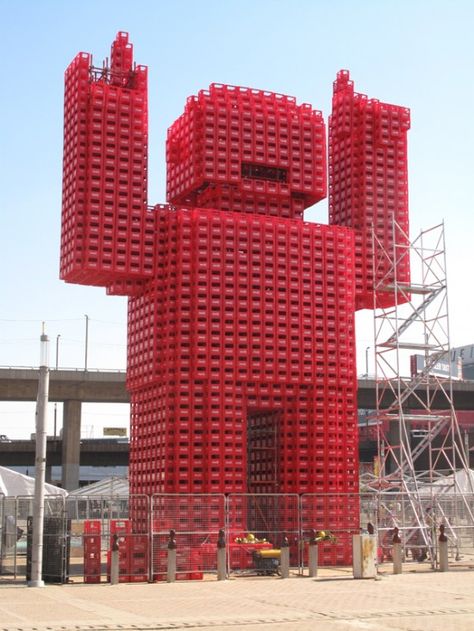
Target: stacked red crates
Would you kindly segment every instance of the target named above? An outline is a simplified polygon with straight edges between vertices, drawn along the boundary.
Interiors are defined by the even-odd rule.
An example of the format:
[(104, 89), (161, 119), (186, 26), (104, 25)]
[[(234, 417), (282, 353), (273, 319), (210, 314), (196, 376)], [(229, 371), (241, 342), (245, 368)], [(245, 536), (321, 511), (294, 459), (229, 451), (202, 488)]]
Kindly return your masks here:
[(148, 534), (131, 534), (128, 539), (129, 563), (129, 582), (147, 582), (149, 577), (148, 569), (149, 561), (149, 541)]
[[(356, 308), (374, 308), (374, 282), (389, 286), (396, 282), (409, 285), (410, 273), (408, 246), (408, 197), (407, 132), (410, 126), (410, 111), (406, 108), (387, 104), (355, 92), (347, 70), (340, 70), (334, 83), (332, 111), (329, 127), (329, 223), (352, 227), (356, 232)], [(377, 292), (376, 301), (377, 307), (390, 306), (393, 302), (393, 288), (391, 292)], [(372, 229), (376, 234), (375, 253), (372, 238)], [(397, 301), (404, 302), (407, 298), (400, 295)], [(394, 258), (397, 262), (395, 266), (391, 265)]]
[(119, 582), (146, 582), (148, 579), (148, 568), (149, 546), (147, 534), (136, 534), (132, 532), (132, 522), (128, 520), (110, 520), (110, 549), (107, 554), (107, 570), (108, 580), (110, 580), (111, 554), (116, 534), (119, 551)]
[[(243, 492), (247, 490), (247, 419), (277, 413), (279, 478), (271, 492), (311, 492), (315, 489), (353, 491), (356, 484), (356, 388), (354, 354), (354, 300), (353, 265), (353, 235), (349, 230), (253, 215), (250, 221), (240, 214), (198, 209), (179, 209), (163, 216), (162, 261), (169, 261), (168, 272), (159, 275), (143, 295), (129, 299), (129, 387), (132, 392), (132, 421), (131, 492)], [(349, 460), (352, 464), (350, 478), (345, 474)], [(328, 466), (335, 474), (327, 476)], [(337, 453), (344, 444), (344, 455)]]
[(252, 89), (213, 83), (209, 88), (188, 99), (184, 114), (169, 128), (167, 142), (167, 197), (172, 203), (295, 218), (302, 217), (303, 209), (326, 197), (326, 148), (324, 120), (321, 113), (307, 104), (297, 105), (294, 97)]
[(132, 531), (132, 524), (128, 519), (120, 520), (112, 519), (110, 522), (110, 533), (109, 550), (107, 554), (107, 573), (108, 581), (110, 581), (111, 567), (111, 555), (115, 539), (117, 540), (119, 555), (119, 582), (129, 582), (129, 561), (130, 557), (128, 541)]
[(126, 33), (119, 33), (112, 47), (111, 67), (93, 68), (91, 54), (79, 53), (65, 72), (65, 102), (61, 260), (60, 277), (70, 282), (106, 286), (120, 280), (132, 282), (151, 276), (153, 270), (154, 242), (153, 214), (147, 212), (147, 67), (132, 64), (133, 50)]
[[(392, 217), (407, 231), (406, 132), (409, 126), (409, 111), (355, 94), (347, 73), (343, 70), (336, 81), (330, 131), (330, 226), (303, 223), (303, 210), (326, 196), (325, 124), (320, 112), (285, 95), (217, 84), (188, 99), (183, 115), (170, 127), (167, 140), (167, 194), (170, 205), (147, 210), (146, 189), (147, 131), (146, 68), (132, 66), (132, 50), (126, 34), (119, 33), (112, 47), (111, 67), (95, 72), (89, 55), (79, 54), (66, 73), (65, 146), (61, 277), (72, 282), (106, 285), (109, 293), (129, 295), (128, 346), (128, 382), (132, 407), (130, 493), (354, 493), (358, 491), (354, 309), (372, 306), (373, 268), (372, 225), (385, 246), (393, 244)], [(333, 521), (340, 528), (353, 528), (355, 505), (343, 505)], [(397, 281), (409, 282), (409, 264), (403, 259), (397, 269)], [(294, 529), (294, 515), (282, 509), (280, 529)], [(147, 521), (142, 509), (133, 511), (136, 533)], [(321, 516), (330, 529), (333, 513)], [(384, 266), (376, 271), (376, 280), (387, 272)], [(243, 529), (246, 516), (241, 513), (238, 526)], [(379, 304), (389, 304), (379, 295)]]
[(84, 558), (84, 583), (100, 583), (101, 579), (101, 520), (85, 520), (84, 525), (84, 536), (83, 540)]
[(177, 557), (177, 572), (180, 577), (190, 579), (202, 579), (202, 569), (216, 570), (217, 564), (217, 543), (218, 533), (225, 523), (225, 499), (223, 494), (186, 494), (180, 493), (171, 495), (155, 495), (151, 501), (153, 550), (152, 559), (152, 576), (158, 580), (166, 577), (169, 535), (170, 529), (176, 529)]
[[(129, 299), (129, 387), (132, 393), (132, 440), (130, 460), (131, 493), (213, 493), (269, 492), (274, 493), (357, 492), (357, 459), (356, 388), (354, 349), (354, 259), (353, 232), (344, 228), (306, 224), (300, 221), (194, 208), (180, 209), (159, 218), (162, 271), (142, 295)], [(248, 435), (248, 426), (268, 425), (264, 445)], [(281, 511), (281, 529), (290, 528), (290, 522)], [(261, 460), (262, 447), (268, 448), (265, 461)], [(273, 451), (269, 461), (268, 449), (273, 439)]]

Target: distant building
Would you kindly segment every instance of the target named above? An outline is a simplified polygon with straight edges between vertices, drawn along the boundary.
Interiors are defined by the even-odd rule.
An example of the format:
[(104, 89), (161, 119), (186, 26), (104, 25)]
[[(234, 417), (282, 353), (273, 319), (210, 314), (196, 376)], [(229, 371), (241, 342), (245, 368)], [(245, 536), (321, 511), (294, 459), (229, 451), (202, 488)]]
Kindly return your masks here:
[(474, 380), (474, 344), (466, 346), (454, 348), (451, 351), (451, 362), (460, 361), (462, 366), (462, 380)]
[[(447, 354), (438, 361), (433, 367), (430, 372), (431, 374), (443, 377), (447, 377), (451, 374), (452, 379), (467, 380), (474, 380), (474, 345), (451, 348), (449, 359)], [(410, 361), (410, 367), (412, 376), (417, 374), (423, 370), (425, 366), (425, 355), (416, 354), (411, 356)]]

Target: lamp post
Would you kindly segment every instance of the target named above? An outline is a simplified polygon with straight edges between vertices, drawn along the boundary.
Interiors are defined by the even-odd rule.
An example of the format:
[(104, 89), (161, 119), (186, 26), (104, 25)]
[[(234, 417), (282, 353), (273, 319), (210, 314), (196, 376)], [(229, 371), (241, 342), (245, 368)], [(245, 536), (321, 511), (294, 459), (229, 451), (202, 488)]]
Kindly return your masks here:
[(56, 336), (56, 341), (55, 360), (55, 369), (58, 370), (58, 366), (59, 350), (59, 338), (61, 337), (61, 333)]
[(370, 346), (368, 347), (366, 347), (365, 354), (365, 363), (366, 365), (365, 378), (368, 379), (368, 352), (370, 348)]
[[(58, 370), (59, 348), (59, 339), (61, 336), (59, 333), (56, 337), (56, 341), (55, 362), (55, 367), (56, 371)], [(54, 424), (53, 431), (54, 439), (56, 439), (57, 433), (57, 402), (55, 402), (54, 405)]]
[(88, 353), (88, 335), (89, 321), (89, 317), (86, 313), (85, 316), (85, 353), (84, 370), (87, 371)]
[(39, 379), (36, 412), (36, 442), (34, 499), (33, 514), (32, 552), (31, 575), (27, 586), (34, 587), (43, 587), (44, 583), (42, 579), (43, 541), (44, 506), (44, 490), (46, 463), (46, 418), (49, 388), (49, 370), (48, 365), (49, 341), (47, 336), (44, 332), (44, 324), (40, 341), (40, 356)]

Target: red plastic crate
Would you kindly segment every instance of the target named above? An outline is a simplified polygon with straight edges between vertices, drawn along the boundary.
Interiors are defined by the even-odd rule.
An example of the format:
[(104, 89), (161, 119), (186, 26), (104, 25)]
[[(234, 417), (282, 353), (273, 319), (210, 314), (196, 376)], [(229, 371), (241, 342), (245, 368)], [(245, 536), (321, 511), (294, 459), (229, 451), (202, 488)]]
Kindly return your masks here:
[(101, 520), (91, 520), (89, 519), (84, 521), (84, 534), (89, 535), (100, 535), (101, 533)]

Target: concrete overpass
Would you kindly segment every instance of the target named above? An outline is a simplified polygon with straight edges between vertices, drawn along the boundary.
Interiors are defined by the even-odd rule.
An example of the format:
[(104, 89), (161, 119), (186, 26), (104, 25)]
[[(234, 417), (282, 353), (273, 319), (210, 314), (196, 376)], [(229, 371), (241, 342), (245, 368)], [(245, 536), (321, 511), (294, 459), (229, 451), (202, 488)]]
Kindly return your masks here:
[[(79, 487), (79, 467), (81, 451), (81, 419), (82, 403), (129, 403), (129, 395), (125, 388), (125, 371), (95, 371), (50, 369), (49, 401), (63, 403), (62, 441), (48, 441), (48, 463), (53, 464), (60, 449), (61, 457), (58, 464), (62, 464), (62, 487), (71, 490)], [(36, 401), (38, 388), (39, 370), (30, 368), (0, 368), (0, 401)], [(25, 458), (30, 458), (26, 454), (32, 441), (24, 441)], [(5, 452), (8, 448), (2, 447), (2, 462), (6, 463)]]
[[(117, 371), (69, 369), (50, 369), (49, 400), (55, 402), (77, 401), (91, 403), (128, 403), (130, 399), (125, 387), (126, 376), (124, 371)], [(0, 368), (0, 401), (36, 401), (39, 375), (38, 369), (30, 368)], [(459, 410), (474, 410), (474, 381), (453, 381), (453, 395), (455, 408)], [(375, 409), (375, 379), (358, 379), (358, 407), (362, 409)], [(419, 402), (415, 399), (408, 399), (407, 406), (412, 409), (419, 409)], [(445, 401), (440, 399), (437, 403), (435, 398), (433, 408), (442, 409), (446, 407)], [(391, 403), (387, 397), (386, 405)]]
[[(78, 401), (92, 403), (129, 403), (129, 395), (125, 388), (125, 371), (97, 371), (69, 369), (50, 369), (49, 400), (53, 402)], [(38, 386), (39, 370), (31, 368), (0, 368), (0, 401), (36, 401)]]
[[(456, 410), (474, 410), (474, 381), (452, 381), (454, 406)], [(358, 379), (358, 409), (376, 409), (376, 382), (372, 379)], [(446, 397), (440, 395), (439, 390), (433, 397), (433, 391), (431, 394), (431, 409), (436, 410), (448, 409)], [(418, 398), (411, 396), (406, 399), (406, 408), (414, 410), (422, 409)], [(393, 402), (393, 398), (387, 393), (382, 402), (384, 407), (388, 407)]]
[[(79, 444), (81, 465), (93, 467), (98, 466), (128, 466), (129, 460), (129, 444), (127, 439), (82, 439)], [(10, 467), (20, 466), (29, 467), (35, 466), (35, 440), (13, 440), (9, 442), (0, 442), (0, 465)], [(61, 466), (63, 461), (62, 446), (62, 440), (48, 437), (47, 444), (47, 458), (46, 481), (51, 481), (51, 467), (56, 466)]]
[[(79, 477), (79, 465), (81, 449), (81, 403), (129, 403), (129, 395), (125, 388), (125, 372), (121, 371), (60, 370), (50, 369), (49, 400), (53, 402), (63, 402), (63, 431), (62, 440), (51, 441), (49, 447), (52, 465), (60, 452), (63, 466), (62, 484), (65, 489), (73, 489), (78, 487)], [(0, 401), (36, 401), (37, 394), (39, 370), (30, 368), (0, 368)], [(455, 408), (459, 410), (474, 410), (474, 382), (453, 382), (453, 395)], [(376, 405), (375, 381), (371, 379), (360, 379), (358, 385), (358, 408), (363, 409), (374, 409)], [(440, 398), (437, 402), (435, 397), (432, 409), (446, 409), (446, 401)], [(411, 397), (407, 402), (407, 408), (419, 409), (419, 402)], [(0, 448), (3, 463), (4, 455), (8, 450), (7, 446)], [(388, 395), (383, 403), (388, 406), (391, 402)], [(31, 441), (15, 441), (15, 446), (19, 442), (31, 443)], [(83, 448), (83, 463), (86, 456)]]

